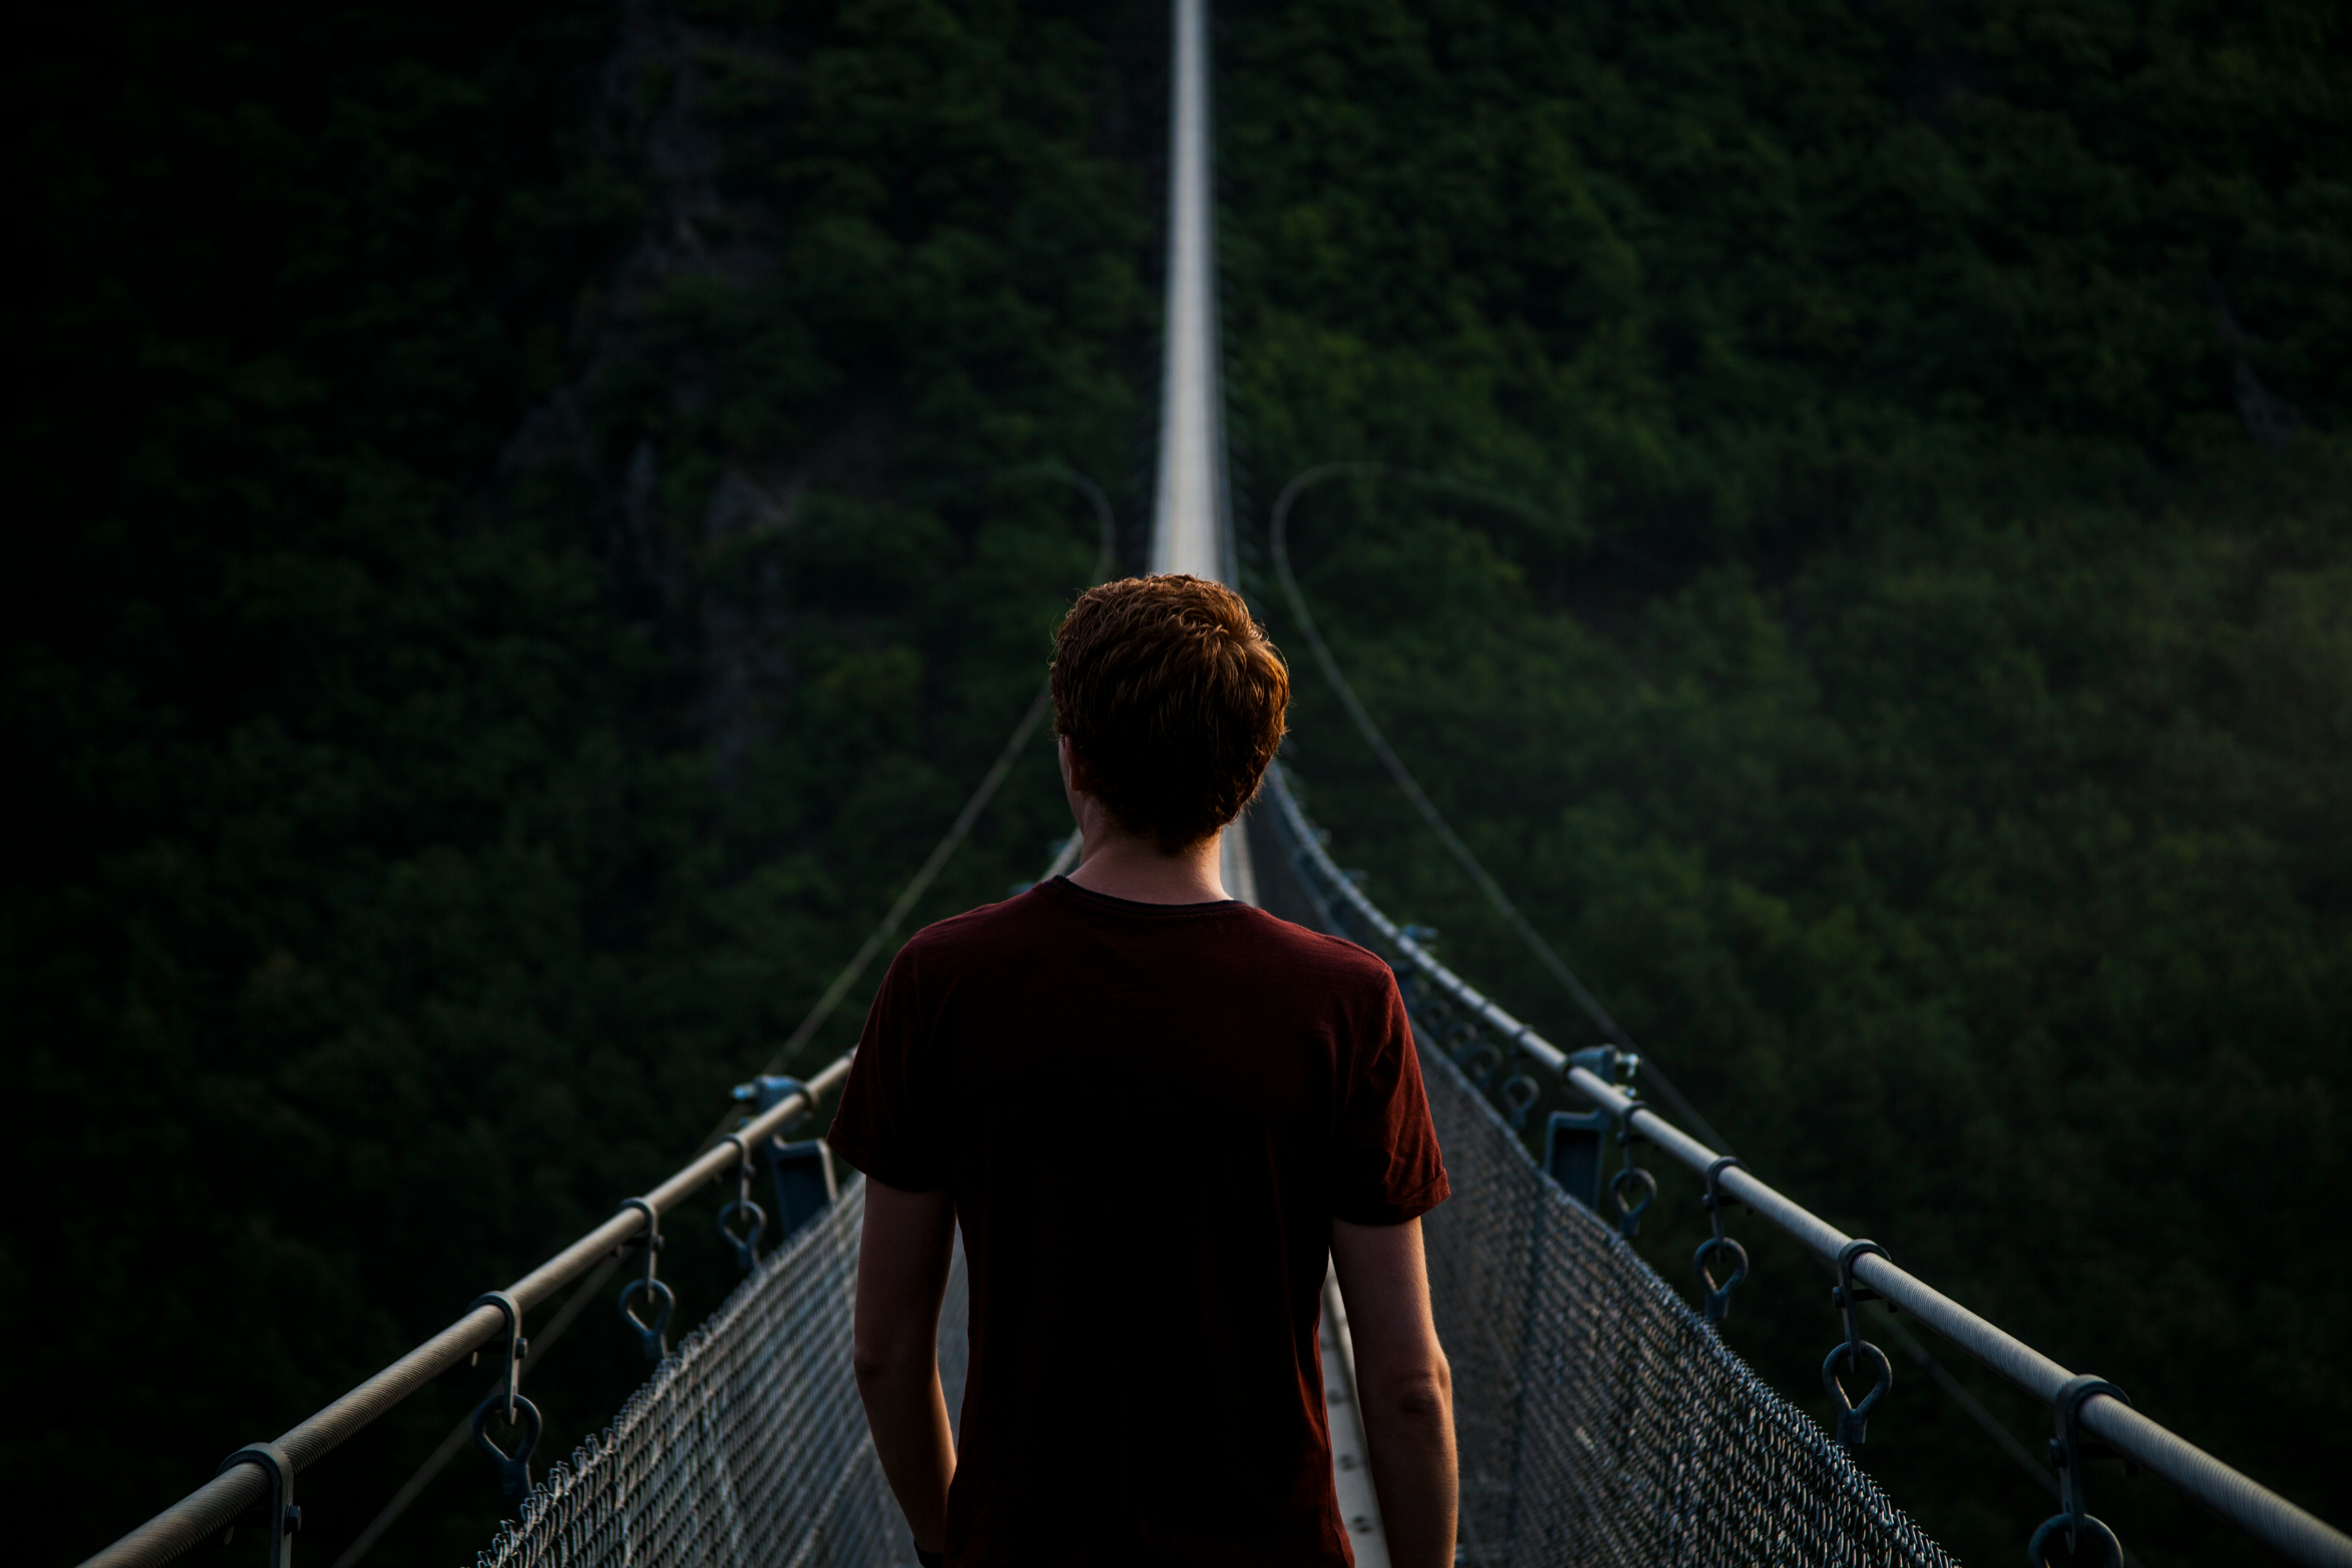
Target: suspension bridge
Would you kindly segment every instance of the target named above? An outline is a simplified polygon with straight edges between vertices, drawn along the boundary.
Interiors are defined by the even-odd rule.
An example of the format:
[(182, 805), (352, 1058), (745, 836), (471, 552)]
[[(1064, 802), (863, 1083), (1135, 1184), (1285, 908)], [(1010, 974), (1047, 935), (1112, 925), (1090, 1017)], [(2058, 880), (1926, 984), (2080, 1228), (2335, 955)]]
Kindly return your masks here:
[[(2118, 1455), (2196, 1499), (2287, 1562), (2352, 1566), (2352, 1539), (2136, 1411), (2123, 1389), (2063, 1366), (1899, 1267), (1885, 1246), (1843, 1233), (1738, 1161), (1510, 904), (1380, 734), (1322, 642), (1289, 571), (1282, 524), (1304, 487), (1362, 465), (1331, 465), (1286, 486), (1270, 518), (1275, 563), (1315, 656), (1395, 781), (1511, 925), (1564, 982), (1610, 1044), (1563, 1051), (1437, 961), (1420, 929), (1396, 922), (1337, 864), (1282, 765), (1224, 850), (1225, 886), (1236, 896), (1372, 948), (1393, 964), (1412, 1016), (1454, 1198), (1425, 1220), (1437, 1324), (1454, 1369), (1462, 1486), (1461, 1562), (1486, 1564), (1949, 1563), (1853, 1459), (1894, 1368), (1864, 1334), (1862, 1302), (1883, 1300), (2052, 1407), (2055, 1512), (2021, 1543), (2037, 1564), (2063, 1551), (2122, 1564), (2129, 1554), (2094, 1511), (2089, 1459)], [(470, 1441), (498, 1466), (513, 1513), (481, 1551), (480, 1566), (752, 1563), (872, 1568), (913, 1561), (912, 1544), (875, 1460), (850, 1371), (850, 1302), (863, 1202), (861, 1177), (835, 1168), (821, 1143), (787, 1136), (815, 1121), (848, 1070), (845, 1057), (804, 1081), (774, 1075), (891, 939), (1034, 734), (1046, 706), (1041, 694), (980, 787), (896, 904), (702, 1152), (521, 1279), (481, 1296), (440, 1332), (274, 1439), (236, 1449), (203, 1485), (87, 1560), (84, 1568), (155, 1568), (236, 1529), (262, 1532), (272, 1568), (285, 1568), (299, 1538), (299, 1476), (412, 1393), (469, 1362), (499, 1368), (498, 1387), (336, 1565), (350, 1568), (439, 1467)], [(1173, 5), (1166, 342), (1150, 570), (1238, 580), (1217, 326), (1212, 108), (1205, 0)], [(1837, 1422), (1826, 1432), (1727, 1350), (1716, 1331), (1747, 1270), (1732, 1212), (1790, 1235), (1827, 1268), (1841, 1324), (1822, 1371)], [(552, 1466), (537, 1454), (527, 1320), (577, 1286), (541, 1335), (543, 1347), (616, 1272), (628, 1274), (618, 1303), (657, 1366), (604, 1434)], [(676, 1300), (657, 1271), (662, 1218), (708, 1184), (732, 1182), (719, 1222), (746, 1274), (736, 1292), (674, 1349), (667, 1335)], [(1323, 1342), (1337, 1489), (1360, 1565), (1388, 1562), (1354, 1406), (1344, 1300), (1327, 1283)], [(1703, 1303), (1696, 1311), (1627, 1245), (1657, 1193), (1644, 1156), (1676, 1162), (1702, 1177), (1712, 1232), (1694, 1262)], [(962, 1395), (964, 1283), (960, 1252), (941, 1321), (940, 1366), (951, 1412)], [(1086, 489), (1110, 542), (1108, 501), (1083, 477), (1040, 469)], [(1075, 836), (1045, 871), (1056, 876), (1076, 859)], [(1654, 1088), (1679, 1121), (1643, 1100)]]

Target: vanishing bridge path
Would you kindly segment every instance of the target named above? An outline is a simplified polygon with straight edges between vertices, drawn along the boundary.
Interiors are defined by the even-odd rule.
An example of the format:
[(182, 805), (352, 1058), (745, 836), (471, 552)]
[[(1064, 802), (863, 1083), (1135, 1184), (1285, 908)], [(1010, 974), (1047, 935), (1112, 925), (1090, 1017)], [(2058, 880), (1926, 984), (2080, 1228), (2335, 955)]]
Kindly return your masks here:
[[(2119, 1389), (2066, 1369), (1896, 1266), (1885, 1247), (1844, 1235), (1712, 1146), (1721, 1142), (1646, 1064), (1469, 855), (1355, 702), (1291, 585), (1279, 528), (1297, 490), (1336, 468), (1300, 476), (1274, 509), (1276, 563), (1316, 653), (1382, 760), (1446, 844), (1618, 1045), (1565, 1053), (1457, 977), (1337, 868), (1279, 765), (1244, 831), (1227, 834), (1226, 886), (1238, 896), (1363, 942), (1391, 959), (1412, 1007), (1455, 1197), (1425, 1221), (1440, 1330), (1454, 1366), (1463, 1481), (1462, 1562), (1484, 1563), (1947, 1563), (1948, 1556), (1905, 1518), (1848, 1456), (1893, 1377), (1888, 1357), (1862, 1336), (1859, 1302), (1884, 1300), (2053, 1407), (2059, 1507), (2029, 1548), (2037, 1563), (2064, 1542), (2120, 1563), (2124, 1550), (2086, 1508), (2083, 1465), (2095, 1450), (2116, 1452), (2189, 1493), (2291, 1562), (2352, 1566), (2352, 1539), (2136, 1413)], [(891, 1564), (914, 1555), (867, 1441), (849, 1369), (849, 1304), (863, 1194), (812, 1142), (786, 1142), (846, 1076), (845, 1057), (804, 1082), (768, 1075), (740, 1091), (751, 1110), (683, 1168), (522, 1279), (480, 1298), (444, 1331), (275, 1440), (238, 1450), (207, 1483), (92, 1557), (84, 1568), (154, 1568), (238, 1524), (266, 1531), (273, 1568), (291, 1560), (299, 1474), (425, 1383), (482, 1354), (506, 1380), (343, 1559), (347, 1568), (467, 1435), (501, 1459), (517, 1513), (482, 1553), (484, 1568), (515, 1564)], [(1226, 473), (1217, 314), (1208, 47), (1203, 0), (1175, 0), (1165, 374), (1150, 569), (1234, 580), (1234, 511)], [(1747, 1264), (1723, 1223), (1733, 1207), (1792, 1236), (1830, 1268), (1844, 1328), (1822, 1371), (1841, 1419), (1832, 1435), (1758, 1379), (1714, 1332)], [(538, 1418), (521, 1387), (527, 1316), (584, 1279), (541, 1338), (557, 1333), (627, 1255), (622, 1302), (660, 1364), (604, 1436), (541, 1474), (529, 1466)], [(664, 1335), (674, 1302), (657, 1270), (660, 1216), (720, 1179), (738, 1185), (721, 1217), (747, 1273), (737, 1292), (675, 1351)], [(1706, 1310), (1695, 1313), (1626, 1244), (1656, 1189), (1636, 1155), (1643, 1145), (1704, 1175), (1715, 1233), (1697, 1258)], [(1324, 1344), (1338, 1486), (1360, 1564), (1385, 1568), (1387, 1557), (1353, 1411), (1343, 1301), (1327, 1282)], [(782, 1053), (799, 1047), (889, 940), (1040, 722), (1042, 696), (945, 839)], [(961, 1258), (942, 1322), (941, 1367), (954, 1410), (964, 1377)], [(1702, 1139), (1642, 1102), (1642, 1084), (1655, 1085)], [(1578, 1107), (1528, 1121), (1539, 1100), (1562, 1091)]]

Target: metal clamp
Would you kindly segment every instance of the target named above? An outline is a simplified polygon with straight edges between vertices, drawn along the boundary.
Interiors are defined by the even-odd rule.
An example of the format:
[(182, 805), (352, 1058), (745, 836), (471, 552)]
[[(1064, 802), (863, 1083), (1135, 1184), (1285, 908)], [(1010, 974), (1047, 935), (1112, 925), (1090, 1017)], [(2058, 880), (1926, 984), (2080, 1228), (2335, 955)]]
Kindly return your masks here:
[[(1711, 1238), (1701, 1243), (1694, 1256), (1694, 1264), (1702, 1284), (1705, 1319), (1710, 1325), (1718, 1325), (1727, 1316), (1731, 1295), (1748, 1272), (1748, 1258), (1740, 1243), (1724, 1233), (1722, 1210), (1739, 1202), (1722, 1192), (1719, 1180), (1724, 1170), (1734, 1168), (1746, 1169), (1744, 1161), (1727, 1155), (1712, 1162), (1705, 1173), (1706, 1190), (1700, 1201), (1711, 1222)], [(1710, 1260), (1727, 1256), (1732, 1261), (1730, 1273), (1719, 1282), (1715, 1276)]]
[[(1634, 1164), (1633, 1149), (1638, 1136), (1632, 1126), (1633, 1114), (1649, 1108), (1638, 1099), (1630, 1097), (1613, 1112), (1616, 1138), (1622, 1152), (1622, 1165), (1609, 1180), (1608, 1192), (1619, 1209), (1617, 1226), (1621, 1236), (1630, 1240), (1638, 1236), (1642, 1216), (1656, 1199), (1656, 1181), (1650, 1172)], [(1639, 1188), (1641, 1195), (1637, 1201), (1628, 1201), (1627, 1189)]]
[(1515, 1130), (1524, 1129), (1530, 1110), (1541, 1095), (1541, 1087), (1535, 1079), (1521, 1071), (1506, 1079), (1496, 1091), (1502, 1100), (1508, 1123)]
[(803, 1103), (775, 1131), (778, 1134), (799, 1125), (816, 1109), (816, 1098), (800, 1079), (786, 1075), (765, 1074), (750, 1082), (734, 1086), (730, 1096), (736, 1102), (754, 1105), (758, 1112), (765, 1112), (795, 1095), (801, 1096)]
[[(675, 1309), (675, 1295), (668, 1286), (656, 1278), (656, 1256), (663, 1243), (658, 1229), (659, 1215), (647, 1199), (634, 1196), (619, 1206), (624, 1211), (635, 1207), (647, 1216), (645, 1237), (646, 1268), (643, 1278), (632, 1280), (622, 1289), (617, 1305), (624, 1321), (638, 1337), (648, 1360), (659, 1362), (667, 1356), (666, 1329)], [(653, 1310), (651, 1318), (641, 1318), (632, 1308), (632, 1302), (643, 1295)]]
[[(223, 1459), (215, 1474), (224, 1474), (242, 1464), (252, 1464), (263, 1469), (269, 1479), (269, 1491), (263, 1516), (265, 1528), (272, 1527), (268, 1555), (268, 1568), (290, 1568), (291, 1537), (300, 1529), (301, 1510), (293, 1501), (293, 1466), (283, 1449), (275, 1441), (247, 1445)], [(235, 1531), (233, 1524), (223, 1535), (224, 1544)]]
[(1631, 1095), (1631, 1087), (1638, 1072), (1641, 1059), (1637, 1053), (1622, 1050), (1613, 1045), (1605, 1044), (1570, 1053), (1563, 1071), (1564, 1079), (1579, 1068), (1587, 1070)]
[[(723, 1135), (719, 1142), (735, 1145), (739, 1153), (739, 1191), (737, 1198), (721, 1208), (717, 1217), (718, 1231), (734, 1251), (740, 1268), (748, 1275), (759, 1263), (757, 1246), (767, 1225), (767, 1214), (751, 1196), (752, 1156), (747, 1142), (739, 1131)], [(731, 1217), (739, 1215), (750, 1216), (747, 1227), (740, 1231), (730, 1225)]]
[(2053, 1401), (2056, 1434), (2050, 1445), (2051, 1459), (2059, 1475), (2062, 1512), (2042, 1522), (2029, 1541), (2028, 1561), (2039, 1568), (2048, 1563), (2048, 1550), (2059, 1533), (2065, 1534), (2069, 1555), (2080, 1556), (2086, 1537), (2100, 1546), (2105, 1563), (2114, 1568), (2122, 1568), (2126, 1558), (2113, 1529), (2085, 1511), (2083, 1469), (2088, 1459), (2110, 1454), (2104, 1445), (2085, 1441), (2081, 1435), (2080, 1411), (2084, 1403), (2094, 1394), (2106, 1394), (2129, 1405), (2130, 1398), (2119, 1387), (2102, 1378), (2086, 1374), (2074, 1377), (2062, 1385)]
[[(1892, 1258), (1884, 1247), (1867, 1239), (1855, 1239), (1842, 1247), (1837, 1260), (1838, 1283), (1832, 1287), (1832, 1300), (1842, 1314), (1846, 1338), (1832, 1351), (1822, 1363), (1823, 1385), (1837, 1414), (1836, 1442), (1849, 1448), (1862, 1446), (1866, 1440), (1866, 1420), (1871, 1410), (1885, 1397), (1892, 1384), (1892, 1363), (1878, 1347), (1859, 1338), (1857, 1307), (1862, 1300), (1880, 1300), (1879, 1294), (1855, 1282), (1853, 1262), (1865, 1254)], [(1858, 1402), (1851, 1398), (1839, 1380), (1838, 1368), (1843, 1362), (1859, 1374), (1867, 1362), (1874, 1370), (1873, 1384)]]

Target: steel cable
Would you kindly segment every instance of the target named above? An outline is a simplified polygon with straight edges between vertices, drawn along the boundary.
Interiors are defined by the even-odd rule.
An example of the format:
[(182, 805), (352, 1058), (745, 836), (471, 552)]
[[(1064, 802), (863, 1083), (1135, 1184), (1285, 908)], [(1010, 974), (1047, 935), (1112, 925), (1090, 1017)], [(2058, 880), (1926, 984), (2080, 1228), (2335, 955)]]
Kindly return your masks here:
[(1371, 462), (1335, 462), (1310, 468), (1292, 479), (1279, 494), (1269, 517), (1269, 541), (1276, 574), (1290, 608), (1319, 667), (1358, 730), (1397, 786), (1483, 895), (1610, 1042), (1640, 1056), (1639, 1069), (1667, 1102), (1719, 1150), (1730, 1152), (1730, 1145), (1596, 998), (1546, 938), (1533, 927), (1447, 820), (1387, 740), (1345, 676), (1321, 634), (1295, 576), (1287, 549), (1287, 518), (1293, 504), (1307, 490), (1331, 479), (1352, 476), (1397, 479), (1549, 521), (1538, 509), (1456, 480)]
[[(1339, 668), (1304, 599), (1287, 555), (1287, 513), (1299, 495), (1326, 479), (1348, 476), (1391, 478), (1420, 484), (1546, 522), (1557, 521), (1522, 501), (1444, 477), (1372, 462), (1325, 464), (1297, 476), (1279, 495), (1270, 520), (1271, 552), (1284, 593), (1318, 660), (1359, 728), (1402, 790), (1493, 905), (1612, 1042), (1630, 1051), (1637, 1047), (1544, 938), (1534, 930), (1443, 816), (1389, 744)], [(1889, 1318), (1885, 1325), (1935, 1384), (2041, 1485), (2054, 1493), (2058, 1485), (2053, 1473), (2025, 1447), (1899, 1323)], [(1639, 1069), (1667, 1100), (1716, 1148), (1729, 1154), (1730, 1145), (1647, 1055), (1641, 1055)], [(2136, 1568), (2136, 1560), (2126, 1552), (2127, 1568)]]
[[(1280, 584), (1325, 676), (1330, 680), (1360, 731), (1402, 790), (1494, 906), (1613, 1043), (1633, 1051), (1633, 1043), (1541, 935), (1534, 930), (1443, 816), (1384, 738), (1340, 671), (1306, 605), (1287, 554), (1287, 514), (1300, 493), (1325, 480), (1346, 476), (1392, 478), (1422, 485), (1545, 522), (1558, 521), (1520, 500), (1441, 476), (1375, 463), (1332, 463), (1306, 470), (1287, 484), (1276, 503), (1270, 523), (1272, 552)], [(1890, 1318), (1885, 1325), (1943, 1392), (2044, 1489), (2056, 1493), (2056, 1478), (1901, 1324)], [(1730, 1145), (1645, 1054), (1639, 1068), (1660, 1093), (1717, 1148), (1728, 1154)], [(2126, 1568), (2137, 1568), (2137, 1560), (2126, 1551)]]
[[(994, 763), (944, 835), (881, 920), (783, 1043), (774, 1051), (761, 1069), (763, 1074), (778, 1073), (823, 1026), (956, 852), (1034, 733), (1051, 703), (1049, 684), (1039, 690)], [(968, 479), (950, 480), (922, 494), (968, 484), (991, 484), (1023, 479), (1048, 479), (1071, 485), (1084, 495), (1095, 510), (1099, 530), (1098, 549), (1090, 583), (1107, 581), (1116, 554), (1115, 515), (1108, 496), (1097, 483), (1081, 472), (1055, 463), (1019, 465)], [(715, 1138), (727, 1128), (724, 1118), (709, 1137)]]

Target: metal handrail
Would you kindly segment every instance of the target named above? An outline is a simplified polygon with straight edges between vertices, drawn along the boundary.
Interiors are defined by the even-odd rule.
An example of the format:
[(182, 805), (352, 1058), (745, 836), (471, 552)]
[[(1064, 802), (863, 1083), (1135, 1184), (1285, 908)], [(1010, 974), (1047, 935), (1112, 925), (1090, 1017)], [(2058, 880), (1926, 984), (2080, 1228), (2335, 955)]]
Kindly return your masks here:
[[(436, 1376), (507, 1331), (505, 1315), (496, 1305), (482, 1304), (276, 1439), (296, 1472), (303, 1470)], [(271, 1485), (260, 1468), (245, 1463), (231, 1468), (84, 1562), (80, 1568), (157, 1568), (234, 1524)], [(647, 1215), (634, 1205), (623, 1210), (505, 1289), (524, 1310), (541, 1304), (646, 1227)], [(755, 1143), (810, 1111), (846, 1076), (855, 1050), (828, 1065), (795, 1093), (750, 1119), (741, 1129), (743, 1138)], [(694, 1159), (643, 1197), (656, 1212), (666, 1213), (715, 1177), (733, 1170), (740, 1156), (731, 1143), (720, 1143)]]
[[(2126, 1457), (2161, 1477), (2294, 1562), (2336, 1568), (2352, 1568), (2352, 1538), (2108, 1394), (2094, 1394), (2081, 1406), (2081, 1423)], [(1621, 1115), (1630, 1105), (1632, 1127), (1694, 1172), (1705, 1173), (1718, 1154), (1589, 1070), (1455, 974), (1382, 912), (1337, 865), (1289, 789), (1284, 768), (1269, 769), (1268, 790), (1295, 843), (1328, 888), (1426, 980), (1495, 1031), (1504, 1044), (1541, 1063), (1590, 1100)], [(2053, 1404), (2074, 1373), (1879, 1255), (1864, 1255), (1852, 1263), (1855, 1278), (2040, 1400)], [(1853, 1238), (1739, 1166), (1719, 1173), (1721, 1189), (1830, 1262)]]

